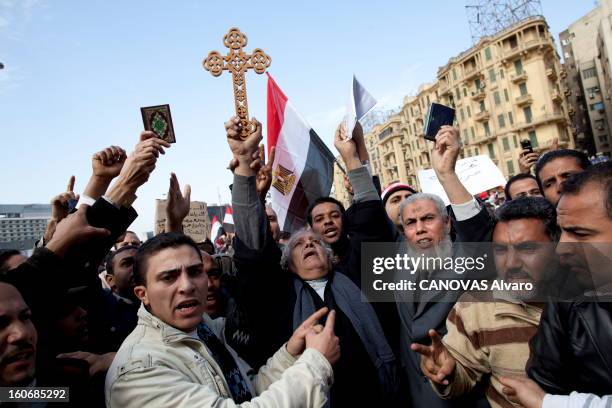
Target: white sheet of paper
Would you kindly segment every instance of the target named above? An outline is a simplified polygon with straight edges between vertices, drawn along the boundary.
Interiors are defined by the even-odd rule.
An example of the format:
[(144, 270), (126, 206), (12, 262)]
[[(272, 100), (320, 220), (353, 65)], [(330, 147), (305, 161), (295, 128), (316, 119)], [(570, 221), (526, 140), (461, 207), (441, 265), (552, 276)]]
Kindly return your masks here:
[(347, 105), (345, 120), (347, 129), (346, 140), (350, 140), (352, 137), (352, 133), (357, 121), (367, 114), (377, 103), (376, 99), (362, 86), (353, 74), (353, 79), (350, 93)]
[[(458, 160), (455, 169), (459, 178), (470, 194), (474, 195), (499, 186), (505, 186), (506, 180), (501, 171), (487, 155), (481, 155)], [(433, 169), (419, 170), (417, 174), (422, 192), (435, 194), (442, 198), (446, 205), (451, 204)]]

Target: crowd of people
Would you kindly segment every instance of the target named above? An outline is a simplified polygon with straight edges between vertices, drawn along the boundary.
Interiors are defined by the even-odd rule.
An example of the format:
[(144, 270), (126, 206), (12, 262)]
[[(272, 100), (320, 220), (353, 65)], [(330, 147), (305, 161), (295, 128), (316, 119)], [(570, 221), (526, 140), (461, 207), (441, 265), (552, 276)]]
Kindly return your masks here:
[[(170, 176), (165, 231), (143, 242), (127, 228), (138, 217), (131, 204), (170, 144), (145, 130), (131, 153), (113, 145), (93, 155), (91, 177), (83, 193), (76, 195), (72, 177), (65, 192), (52, 199), (52, 215), (45, 233), (29, 259), (16, 250), (0, 254), (0, 387), (70, 387), (70, 405), (120, 407), (333, 407), (364, 406), (399, 407), (603, 407), (612, 404), (612, 236), (612, 162), (592, 164), (582, 152), (558, 148), (542, 154), (522, 152), (521, 173), (510, 178), (505, 187), (505, 202), (492, 207), (467, 191), (454, 169), (462, 148), (458, 129), (446, 125), (438, 133), (431, 152), (433, 169), (451, 204), (400, 181), (381, 189), (358, 154), (366, 149), (359, 124), (348, 141), (339, 125), (334, 142), (347, 172), (352, 201), (348, 208), (330, 196), (311, 201), (302, 230), (282, 232), (275, 211), (265, 200), (272, 183), (273, 148), (267, 162), (261, 154), (261, 126), (255, 119), (246, 140), (237, 117), (224, 124), (231, 158), (234, 234), (221, 242), (196, 243), (183, 232), (182, 223), (190, 209), (190, 187), (181, 188), (176, 174)], [(549, 287), (571, 284), (571, 299), (543, 298), (534, 293), (493, 291), (454, 293), (422, 289), (396, 294), (393, 302), (370, 302), (362, 285), (362, 252), (365, 244), (387, 242), (417, 253), (457, 255), (454, 244), (490, 243), (495, 277)], [(421, 268), (415, 279), (443, 279), (455, 273), (451, 268)]]

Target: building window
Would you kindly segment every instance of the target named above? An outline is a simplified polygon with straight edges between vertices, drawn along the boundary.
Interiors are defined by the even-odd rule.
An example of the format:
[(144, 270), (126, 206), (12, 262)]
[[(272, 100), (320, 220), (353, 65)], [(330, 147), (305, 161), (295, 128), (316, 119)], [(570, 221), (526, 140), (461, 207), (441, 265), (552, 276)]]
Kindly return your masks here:
[(453, 80), (455, 80), (456, 82), (457, 78), (457, 74), (455, 68), (453, 68), (452, 71)]
[(487, 47), (484, 52), (485, 52), (485, 57), (487, 61), (491, 60), (492, 57), (490, 48), (488, 47)]
[(475, 83), (476, 92), (478, 92), (481, 88), (481, 82), (480, 78), (476, 78), (478, 79), (475, 79), (474, 83)]
[(504, 151), (506, 152), (510, 150), (510, 147), (509, 142), (507, 137), (503, 137), (505, 138), (502, 138), (502, 142)]
[(507, 167), (509, 176), (510, 175), (514, 175), (514, 168), (513, 161), (507, 161)]
[(476, 140), (475, 139), (475, 132), (474, 127), (471, 127), (470, 129), (471, 133), (472, 141)]
[(488, 122), (484, 122), (483, 125), (484, 131), (486, 136), (489, 137), (490, 135), (490, 129), (489, 124)]
[(462, 107), (459, 111), (461, 119), (461, 121), (464, 121), (465, 119), (465, 115), (463, 110)]
[(430, 100), (429, 95), (426, 95), (427, 103), (428, 107), (430, 104)]
[(510, 125), (513, 125), (513, 116), (512, 112), (508, 112), (508, 120)]
[(527, 123), (531, 123), (533, 118), (532, 115), (531, 107), (529, 106), (523, 109), (523, 110), (525, 118), (525, 122)]
[(494, 69), (489, 69), (489, 78), (491, 83), (494, 83), (496, 80), (496, 74)]
[(537, 138), (536, 133), (535, 131), (530, 131), (528, 135), (532, 146), (532, 148), (538, 148), (538, 142)]
[(468, 117), (469, 119), (471, 116), (471, 112), (469, 104), (466, 108)]
[(603, 111), (605, 108), (605, 106), (603, 102), (597, 102), (599, 103), (591, 104), (590, 106), (590, 110), (592, 111), (596, 110)]
[(491, 159), (495, 159), (495, 154), (493, 146), (491, 143), (488, 143), (487, 146), (489, 155)]
[(496, 106), (501, 104), (501, 99), (498, 91), (495, 91), (493, 95), (494, 97), (494, 102)]
[(607, 136), (605, 135), (599, 135), (598, 138), (600, 142), (603, 142), (601, 143), (607, 142)]
[(498, 115), (498, 120), (499, 128), (504, 128), (505, 126), (505, 118), (503, 114), (499, 114), (501, 115)]
[(520, 59), (514, 61), (514, 66), (516, 73), (516, 75), (519, 75), (523, 73), (523, 68), (522, 63)]
[(593, 87), (591, 87), (586, 90), (590, 97), (591, 94), (599, 93), (600, 91), (599, 87), (597, 86)]
[(514, 148), (518, 148), (517, 139), (516, 134), (513, 135), (513, 140)]
[(502, 69), (500, 69), (500, 78), (504, 79), (504, 70)]
[(597, 75), (597, 73), (596, 68), (592, 67), (594, 68), (589, 68), (582, 71), (583, 79), (587, 79), (596, 77)]
[(456, 99), (459, 100), (461, 99), (461, 94), (459, 88), (456, 88)]
[(467, 97), (467, 88), (464, 87), (463, 89), (463, 93), (464, 97)]
[(411, 116), (414, 117), (414, 113), (413, 108), (411, 105), (410, 108)]
[(475, 149), (475, 154), (478, 155), (479, 155), (479, 149), (477, 146)]
[(484, 101), (480, 101), (479, 106), (480, 112), (484, 112), (486, 108), (485, 105)]
[(520, 95), (523, 96), (527, 94), (528, 92), (527, 87), (525, 82), (519, 84)]
[(509, 102), (509, 98), (508, 91), (507, 89), (504, 89), (504, 97), (506, 102)]

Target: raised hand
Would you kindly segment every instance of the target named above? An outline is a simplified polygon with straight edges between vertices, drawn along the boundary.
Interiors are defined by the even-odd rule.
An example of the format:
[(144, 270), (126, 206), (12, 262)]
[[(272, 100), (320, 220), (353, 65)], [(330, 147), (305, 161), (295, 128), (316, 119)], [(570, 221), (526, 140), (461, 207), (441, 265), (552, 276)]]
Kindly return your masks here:
[(93, 175), (96, 177), (111, 179), (119, 175), (120, 172), (127, 157), (125, 150), (117, 146), (111, 146), (94, 154), (92, 158), (92, 163)]
[(189, 212), (190, 208), (190, 200), (191, 188), (189, 184), (186, 184), (184, 188), (184, 193), (181, 193), (180, 185), (176, 176), (175, 173), (171, 173), (170, 184), (167, 197), (166, 216), (166, 232), (182, 232), (182, 222)]
[(51, 201), (51, 217), (54, 221), (59, 222), (67, 216), (69, 211), (69, 204), (70, 200), (78, 200), (78, 195), (74, 194), (75, 176), (71, 176), (68, 182), (67, 187), (65, 192), (58, 195), (54, 197)]
[(57, 225), (53, 236), (46, 246), (50, 250), (60, 257), (63, 257), (68, 249), (72, 246), (78, 243), (84, 242), (90, 239), (98, 237), (106, 237), (110, 235), (110, 231), (103, 228), (98, 228), (90, 226), (87, 221), (86, 212), (89, 206), (85, 205), (81, 205), (77, 211), (69, 215)]
[(288, 352), (295, 357), (302, 353), (304, 351), (306, 344), (306, 336), (312, 330), (316, 333), (321, 333), (324, 327), (317, 322), (328, 313), (328, 307), (323, 307), (310, 316), (295, 330), (288, 342), (286, 347)]
[(362, 165), (359, 157), (358, 146), (358, 140), (354, 139), (346, 140), (346, 124), (343, 120), (338, 126), (335, 133), (334, 141), (334, 145), (340, 154), (348, 170), (356, 169)]
[(421, 354), (421, 369), (424, 375), (432, 381), (439, 384), (446, 385), (450, 384), (447, 378), (454, 373), (456, 363), (455, 359), (449, 354), (438, 333), (434, 330), (429, 330), (428, 333), (432, 341), (431, 345), (427, 346), (416, 343), (411, 344), (411, 350)]
[(263, 145), (260, 145), (259, 153), (261, 164), (256, 176), (256, 189), (260, 200), (264, 201), (272, 183), (272, 177), (273, 179), (272, 171), (272, 167), (274, 162), (275, 156), (275, 152), (276, 148), (272, 146), (267, 163), (265, 160), (265, 150)]
[(340, 357), (340, 353), (339, 338), (334, 334), (335, 315), (335, 311), (332, 310), (329, 314), (324, 328), (319, 331), (315, 326), (306, 334), (305, 341), (305, 348), (312, 348), (318, 351), (333, 365)]
[(541, 408), (546, 393), (541, 389), (537, 383), (525, 377), (501, 377), (500, 381), (505, 387), (501, 390), (508, 398), (511, 402), (519, 404), (525, 408)]
[(432, 151), (432, 165), (439, 179), (442, 177), (455, 174), (455, 167), (461, 148), (461, 146), (458, 129), (450, 126), (442, 126), (436, 135), (434, 148)]
[(251, 168), (251, 165), (254, 160), (255, 154), (259, 157), (258, 145), (262, 139), (261, 124), (253, 117), (251, 121), (254, 127), (247, 138), (243, 140), (241, 138), (242, 126), (238, 117), (232, 117), (225, 125), (228, 144), (233, 155), (237, 162), (237, 164), (234, 170), (238, 175), (249, 176), (256, 174), (256, 171)]
[(539, 157), (538, 153), (531, 152), (527, 149), (523, 149), (519, 155), (518, 163), (519, 165), (519, 169), (520, 173), (529, 174), (532, 166), (536, 163)]
[(134, 152), (131, 153), (125, 161), (115, 185), (114, 185), (106, 196), (118, 205), (131, 205), (136, 198), (135, 193), (137, 189), (149, 179), (150, 175), (155, 168), (156, 162), (160, 154), (165, 154), (164, 147), (169, 148), (170, 144), (162, 139), (156, 137), (155, 133), (148, 131), (141, 132), (140, 141), (136, 146)]

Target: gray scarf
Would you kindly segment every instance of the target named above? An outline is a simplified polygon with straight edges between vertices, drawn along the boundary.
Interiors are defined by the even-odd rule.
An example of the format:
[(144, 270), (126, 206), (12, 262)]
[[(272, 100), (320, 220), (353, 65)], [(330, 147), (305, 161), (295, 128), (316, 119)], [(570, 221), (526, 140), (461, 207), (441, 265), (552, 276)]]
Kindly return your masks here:
[[(362, 342), (378, 374), (383, 394), (388, 397), (396, 394), (399, 388), (395, 357), (387, 341), (374, 309), (368, 302), (361, 299), (361, 291), (350, 279), (341, 273), (335, 273), (331, 281), (331, 290), (336, 304), (341, 311), (347, 316)], [(294, 286), (296, 293), (296, 301), (293, 316), (293, 325), (294, 331), (305, 320), (316, 311), (314, 302), (305, 282), (294, 278)]]

